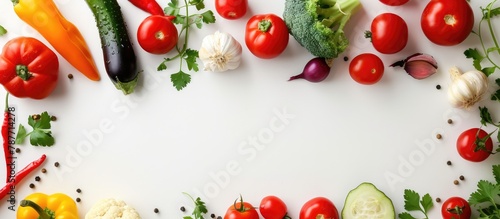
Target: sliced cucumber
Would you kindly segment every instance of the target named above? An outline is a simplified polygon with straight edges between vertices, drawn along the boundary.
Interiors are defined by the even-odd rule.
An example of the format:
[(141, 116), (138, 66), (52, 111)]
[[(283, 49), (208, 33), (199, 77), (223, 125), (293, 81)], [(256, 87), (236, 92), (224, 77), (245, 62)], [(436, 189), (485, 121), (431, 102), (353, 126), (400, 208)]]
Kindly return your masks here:
[(343, 219), (395, 219), (396, 217), (394, 206), (390, 198), (386, 196), (383, 192), (378, 189), (371, 183), (364, 182), (349, 192), (346, 198), (344, 206), (341, 213)]

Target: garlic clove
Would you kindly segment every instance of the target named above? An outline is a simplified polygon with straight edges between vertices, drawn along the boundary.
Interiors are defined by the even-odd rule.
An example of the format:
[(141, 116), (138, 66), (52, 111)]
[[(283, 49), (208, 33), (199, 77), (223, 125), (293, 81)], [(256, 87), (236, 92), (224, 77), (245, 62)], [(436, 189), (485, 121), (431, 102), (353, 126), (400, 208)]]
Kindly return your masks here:
[(414, 78), (419, 80), (424, 79), (432, 75), (437, 72), (437, 68), (433, 65), (427, 61), (419, 60), (413, 60), (415, 61), (411, 61), (407, 62), (404, 66), (404, 69), (408, 74)]
[(430, 55), (422, 53), (416, 53), (409, 56), (405, 59), (396, 62), (389, 66), (392, 67), (397, 67), (395, 66), (403, 67), (406, 72), (411, 76), (416, 79), (420, 80), (429, 77), (437, 72), (438, 65), (436, 60)]

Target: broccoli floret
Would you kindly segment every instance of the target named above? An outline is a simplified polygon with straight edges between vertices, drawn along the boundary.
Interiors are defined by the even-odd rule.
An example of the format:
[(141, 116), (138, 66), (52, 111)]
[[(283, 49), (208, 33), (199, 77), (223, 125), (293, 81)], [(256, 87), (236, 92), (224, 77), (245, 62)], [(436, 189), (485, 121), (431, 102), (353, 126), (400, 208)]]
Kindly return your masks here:
[(286, 0), (283, 17), (291, 35), (296, 39), (299, 44), (306, 48), (309, 52), (315, 56), (326, 58), (335, 58), (347, 48), (349, 42), (343, 31), (345, 25), (350, 18), (351, 14), (355, 12), (357, 8), (361, 5), (359, 0)]

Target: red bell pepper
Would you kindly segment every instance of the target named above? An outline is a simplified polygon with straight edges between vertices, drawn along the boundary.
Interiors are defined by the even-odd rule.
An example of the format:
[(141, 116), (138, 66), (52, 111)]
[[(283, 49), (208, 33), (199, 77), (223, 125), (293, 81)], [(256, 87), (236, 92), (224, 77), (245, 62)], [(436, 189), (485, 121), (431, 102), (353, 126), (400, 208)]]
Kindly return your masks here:
[(152, 15), (165, 15), (163, 10), (160, 5), (155, 1), (157, 0), (129, 0), (132, 4), (138, 8), (151, 14)]
[(37, 39), (29, 37), (18, 37), (9, 41), (4, 45), (0, 59), (0, 82), (11, 95), (22, 98), (26, 97), (36, 99), (43, 99), (53, 92), (56, 86), (58, 78), (59, 63), (57, 55), (49, 48)]

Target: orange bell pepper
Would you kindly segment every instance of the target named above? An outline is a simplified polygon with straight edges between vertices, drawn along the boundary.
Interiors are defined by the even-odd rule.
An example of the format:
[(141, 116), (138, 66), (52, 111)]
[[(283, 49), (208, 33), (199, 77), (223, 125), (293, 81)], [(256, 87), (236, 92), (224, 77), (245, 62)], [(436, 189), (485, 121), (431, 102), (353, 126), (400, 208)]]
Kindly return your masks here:
[(93, 58), (87, 45), (82, 35), (75, 25), (65, 19), (56, 6), (53, 0), (12, 0), (14, 4), (14, 10), (20, 19), (35, 29), (53, 46), (55, 50), (71, 64), (75, 68), (82, 73), (88, 78), (94, 81), (100, 80), (100, 76)]

